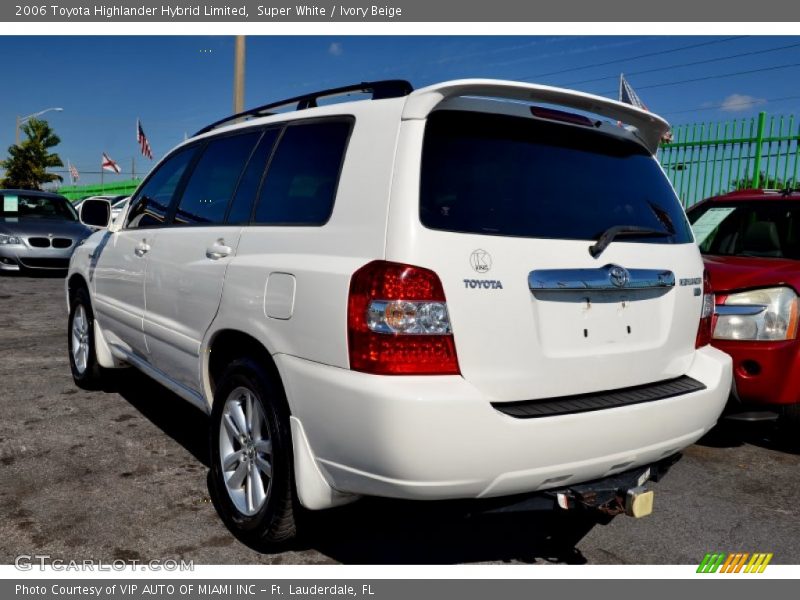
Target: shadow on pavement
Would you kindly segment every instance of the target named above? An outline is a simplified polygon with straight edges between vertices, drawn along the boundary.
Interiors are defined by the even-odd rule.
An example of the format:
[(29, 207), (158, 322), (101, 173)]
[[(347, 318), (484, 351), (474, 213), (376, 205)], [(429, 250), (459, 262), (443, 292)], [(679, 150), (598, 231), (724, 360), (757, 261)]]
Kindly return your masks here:
[(190, 452), (197, 460), (207, 467), (209, 466), (208, 432), (208, 417), (184, 400), (135, 369), (128, 368), (117, 371), (104, 391), (119, 394), (152, 423)]
[[(588, 513), (526, 512), (495, 514), (480, 513), (480, 503), (468, 501), (436, 502), (416, 502), (366, 498), (350, 505), (320, 512), (304, 511), (300, 513), (300, 535), (289, 549), (299, 550), (314, 549), (339, 562), (351, 564), (442, 564), (491, 561), (531, 563), (541, 561), (575, 564), (587, 562), (575, 545), (599, 522)], [(120, 394), (147, 419), (189, 451), (194, 457), (208, 467), (208, 418), (183, 400), (133, 368), (118, 372), (105, 391)]]
[(727, 448), (736, 447), (748, 444), (771, 450), (792, 454), (800, 455), (800, 433), (792, 431), (774, 422), (758, 423), (748, 423), (722, 420), (712, 430), (697, 442), (698, 445), (715, 448)]
[(587, 562), (576, 545), (598, 522), (587, 513), (526, 512), (499, 514), (471, 514), (468, 507), (473, 503), (445, 502), (408, 502), (369, 498), (345, 507), (305, 514), (303, 532), (297, 543), (302, 549), (312, 548), (339, 562), (347, 564), (441, 564), (490, 562), (545, 562), (583, 564)]

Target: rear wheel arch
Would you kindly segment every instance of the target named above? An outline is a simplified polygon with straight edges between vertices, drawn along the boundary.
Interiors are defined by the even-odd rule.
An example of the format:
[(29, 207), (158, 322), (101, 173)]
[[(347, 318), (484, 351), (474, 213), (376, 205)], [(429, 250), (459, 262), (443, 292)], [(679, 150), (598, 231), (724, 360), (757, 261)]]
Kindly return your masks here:
[[(290, 422), (290, 411), (280, 374), (267, 348), (255, 338), (238, 330), (221, 330), (211, 338), (205, 354), (204, 375), (212, 399), (209, 437), (211, 465), (209, 479), (212, 502), (226, 525), (241, 539), (249, 544), (270, 546), (293, 538), (296, 532), (297, 491), (295, 483), (293, 441)], [(230, 404), (238, 402), (234, 397), (246, 394), (259, 409), (252, 407), (243, 413), (247, 428), (239, 426), (238, 442), (230, 435), (224, 439), (223, 432), (231, 430), (224, 424)], [(251, 507), (248, 499), (246, 509), (239, 505), (244, 497), (249, 498), (255, 481), (262, 482), (261, 503)], [(262, 455), (259, 449), (265, 431), (269, 446)], [(248, 473), (245, 484), (241, 477), (234, 483), (241, 468)], [(262, 475), (258, 460), (265, 461), (269, 470)], [(251, 418), (262, 424), (250, 426)], [(269, 478), (269, 485), (264, 486), (264, 476)]]
[(286, 396), (286, 391), (278, 368), (269, 351), (262, 342), (251, 335), (235, 329), (224, 329), (214, 333), (207, 346), (203, 368), (203, 376), (208, 398), (213, 398), (217, 386), (227, 366), (237, 359), (244, 358), (251, 358), (259, 362), (266, 370), (275, 384), (280, 387), (287, 410), (291, 414)]

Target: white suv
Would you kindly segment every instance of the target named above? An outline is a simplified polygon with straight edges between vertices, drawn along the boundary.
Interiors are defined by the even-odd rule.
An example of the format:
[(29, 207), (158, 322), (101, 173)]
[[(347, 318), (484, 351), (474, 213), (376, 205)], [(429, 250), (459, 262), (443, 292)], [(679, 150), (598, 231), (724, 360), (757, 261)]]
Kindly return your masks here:
[[(141, 184), (120, 219), (79, 246), (72, 259), (67, 284), (71, 367), (77, 385), (92, 387), (111, 369), (131, 364), (210, 415), (211, 483), (215, 506), (231, 529), (252, 542), (279, 542), (294, 535), (297, 504), (309, 509), (324, 509), (367, 495), (409, 499), (509, 498), (565, 509), (586, 506), (638, 515), (649, 513), (652, 494), (640, 487), (713, 426), (730, 394), (731, 358), (707, 345), (713, 301), (686, 216), (653, 154), (668, 125), (661, 118), (625, 104), (574, 91), (506, 81), (460, 79), (416, 90), (403, 81), (374, 82), (312, 94), (238, 114), (206, 128), (168, 154)], [(88, 225), (108, 225), (107, 206), (97, 200), (82, 210)], [(360, 92), (372, 98), (317, 106), (320, 98)], [(297, 110), (273, 113), (288, 104)]]

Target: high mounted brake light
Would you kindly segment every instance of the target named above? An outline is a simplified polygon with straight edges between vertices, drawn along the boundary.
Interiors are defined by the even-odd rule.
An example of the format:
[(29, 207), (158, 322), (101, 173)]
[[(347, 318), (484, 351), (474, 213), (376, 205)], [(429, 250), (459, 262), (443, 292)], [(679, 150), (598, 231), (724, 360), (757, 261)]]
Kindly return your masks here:
[(536, 106), (532, 106), (530, 109), (533, 116), (544, 119), (563, 122), (590, 127), (595, 127), (595, 122), (585, 116), (564, 111)]
[(348, 344), (351, 369), (368, 373), (390, 375), (431, 375), (460, 374), (443, 288), (437, 275), (428, 269), (384, 261), (373, 261), (356, 271), (351, 280), (348, 304)]

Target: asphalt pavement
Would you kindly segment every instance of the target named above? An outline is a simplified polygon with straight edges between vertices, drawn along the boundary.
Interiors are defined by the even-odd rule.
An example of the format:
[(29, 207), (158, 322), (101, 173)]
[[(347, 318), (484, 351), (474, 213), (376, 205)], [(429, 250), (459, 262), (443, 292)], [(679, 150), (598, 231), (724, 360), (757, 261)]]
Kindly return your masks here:
[(720, 428), (689, 449), (663, 480), (655, 484), (655, 511), (643, 520), (621, 516), (604, 525), (588, 519), (555, 513), (482, 514), (465, 503), (416, 503), (369, 499), (341, 508), (304, 515), (304, 534), (290, 549), (264, 554), (241, 544), (223, 525), (210, 502), (207, 484), (207, 419), (202, 413), (132, 369), (122, 371), (111, 389), (88, 393), (73, 385), (67, 360), (66, 315), (62, 277), (0, 276), (0, 563), (9, 564), (20, 554), (43, 554), (60, 560), (192, 560), (197, 564), (324, 564), (576, 563), (601, 564), (698, 564), (707, 551), (773, 552), (773, 564), (800, 564), (800, 437), (782, 434), (771, 427)]

